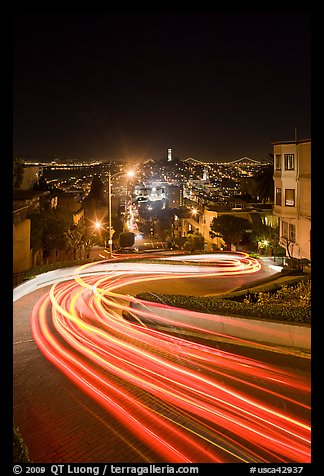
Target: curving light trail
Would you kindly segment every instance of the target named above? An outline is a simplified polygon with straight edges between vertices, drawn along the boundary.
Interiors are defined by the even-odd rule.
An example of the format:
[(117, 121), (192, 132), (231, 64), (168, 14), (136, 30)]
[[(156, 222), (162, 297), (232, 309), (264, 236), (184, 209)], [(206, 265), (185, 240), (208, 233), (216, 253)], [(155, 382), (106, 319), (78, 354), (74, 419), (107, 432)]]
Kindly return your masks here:
[[(114, 271), (92, 275), (90, 263), (78, 269), (73, 280), (56, 284), (38, 301), (33, 310), (31, 323), (34, 339), (45, 356), (80, 388), (96, 401), (157, 455), (157, 461), (176, 462), (310, 462), (310, 408), (304, 402), (310, 392), (309, 383), (298, 375), (252, 359), (169, 335), (146, 326), (142, 321), (146, 311), (132, 310), (137, 320), (131, 323), (122, 317), (122, 311), (128, 310), (130, 301), (138, 301), (133, 297), (120, 294), (115, 290), (134, 282), (192, 276), (192, 273), (141, 274), (137, 271), (131, 272)], [(225, 256), (215, 263), (215, 273), (232, 274), (254, 272), (259, 269), (259, 262), (243, 254)]]

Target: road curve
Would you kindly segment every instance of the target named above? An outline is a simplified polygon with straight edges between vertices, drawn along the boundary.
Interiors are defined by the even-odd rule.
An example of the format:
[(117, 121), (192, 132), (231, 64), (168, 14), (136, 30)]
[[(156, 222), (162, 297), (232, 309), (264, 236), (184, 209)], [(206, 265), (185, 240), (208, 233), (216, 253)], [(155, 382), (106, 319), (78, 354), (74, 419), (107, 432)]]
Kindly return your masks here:
[[(131, 283), (152, 280), (171, 280), (180, 276), (184, 278), (198, 275), (207, 279), (213, 275), (234, 276), (238, 274), (255, 273), (260, 270), (260, 263), (244, 254), (225, 254), (212, 266), (151, 265), (103, 262), (47, 274), (20, 286), (14, 290), (14, 301), (18, 302), (36, 289), (41, 296), (33, 307), (31, 318), (32, 336), (43, 355), (89, 399), (97, 404), (111, 420), (127, 431), (128, 438), (134, 438), (143, 449), (142, 454), (151, 454), (136, 461), (165, 462), (215, 462), (310, 462), (310, 432), (309, 379), (298, 373), (263, 362), (169, 335), (147, 327), (140, 322), (126, 322), (121, 314), (135, 298), (115, 291)], [(50, 285), (44, 293), (38, 288)], [(54, 462), (51, 455), (49, 462)]]

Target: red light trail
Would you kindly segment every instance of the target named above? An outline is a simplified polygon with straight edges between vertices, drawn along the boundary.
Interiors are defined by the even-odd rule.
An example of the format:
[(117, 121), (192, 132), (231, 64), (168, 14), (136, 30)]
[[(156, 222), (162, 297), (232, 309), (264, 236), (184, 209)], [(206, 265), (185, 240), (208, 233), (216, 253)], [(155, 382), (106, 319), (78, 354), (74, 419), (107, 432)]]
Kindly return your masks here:
[[(302, 402), (310, 393), (310, 383), (297, 374), (259, 361), (169, 335), (145, 325), (140, 319), (146, 316), (143, 310), (132, 310), (138, 320), (133, 323), (124, 319), (122, 313), (135, 298), (115, 292), (124, 286), (145, 281), (190, 276), (194, 273), (159, 273), (115, 271), (91, 274), (92, 263), (78, 269), (73, 280), (54, 284), (34, 307), (31, 321), (33, 337), (43, 354), (75, 384), (105, 409), (140, 440), (156, 453), (157, 461), (173, 462), (310, 462), (310, 407)], [(215, 263), (215, 274), (223, 273), (227, 275), (254, 272), (260, 268), (259, 262), (242, 253)], [(199, 276), (210, 277), (197, 270)], [(157, 322), (161, 317), (155, 316)]]

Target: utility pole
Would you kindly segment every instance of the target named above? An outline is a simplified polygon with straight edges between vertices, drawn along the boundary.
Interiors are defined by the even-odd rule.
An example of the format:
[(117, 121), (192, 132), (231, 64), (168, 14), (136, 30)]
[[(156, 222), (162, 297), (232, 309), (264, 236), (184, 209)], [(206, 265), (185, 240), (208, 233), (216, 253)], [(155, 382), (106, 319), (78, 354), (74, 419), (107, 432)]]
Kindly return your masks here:
[(111, 187), (111, 173), (109, 168), (108, 177), (108, 212), (109, 226), (109, 238), (108, 242), (109, 248), (109, 257), (111, 260), (112, 256), (112, 206)]
[(134, 176), (134, 171), (129, 171), (125, 173), (123, 172), (119, 172), (111, 176), (111, 172), (109, 168), (108, 175), (108, 231), (109, 241), (108, 239), (109, 251), (109, 257), (111, 260), (112, 256), (112, 243), (113, 245), (112, 238), (112, 182), (111, 184), (112, 178), (113, 178), (119, 175), (126, 175), (130, 177)]

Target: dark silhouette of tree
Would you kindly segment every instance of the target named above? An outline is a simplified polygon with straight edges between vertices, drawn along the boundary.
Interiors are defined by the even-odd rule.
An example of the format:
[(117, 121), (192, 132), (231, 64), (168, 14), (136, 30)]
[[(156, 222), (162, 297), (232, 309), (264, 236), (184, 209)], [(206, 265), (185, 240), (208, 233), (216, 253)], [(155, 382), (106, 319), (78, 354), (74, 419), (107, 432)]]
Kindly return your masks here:
[(43, 250), (43, 256), (45, 260), (49, 260), (55, 251), (67, 249), (67, 241), (66, 234), (70, 228), (72, 220), (72, 216), (70, 212), (63, 207), (57, 207), (56, 209), (52, 209), (41, 211), (32, 212), (28, 217), (31, 221), (31, 247), (36, 251), (42, 248)]
[(77, 224), (79, 225), (74, 225), (65, 233), (68, 247), (71, 251), (73, 260), (76, 260), (78, 251), (81, 249), (83, 244), (85, 232), (85, 226), (82, 224)]
[(96, 202), (103, 203), (104, 201), (104, 186), (102, 181), (98, 175), (96, 173), (93, 178), (90, 191), (87, 197), (87, 200), (95, 200)]
[(193, 252), (194, 251), (200, 250), (204, 250), (205, 241), (203, 235), (197, 232), (193, 233), (188, 233), (187, 238), (183, 246), (184, 250), (187, 251)]
[(274, 183), (273, 176), (274, 172), (273, 165), (274, 157), (273, 159), (273, 154), (268, 154), (268, 158), (271, 162), (271, 164), (264, 166), (255, 176), (256, 183), (257, 193), (264, 204), (268, 201), (272, 202), (274, 198)]
[(35, 251), (37, 251), (42, 248), (43, 244), (43, 234), (44, 222), (45, 218), (44, 217), (44, 213), (39, 211), (35, 211), (31, 213), (28, 217), (31, 221), (30, 244), (31, 248)]
[(272, 227), (261, 223), (253, 226), (253, 229), (250, 235), (250, 240), (256, 244), (261, 242), (267, 241), (272, 251), (276, 250), (278, 246), (279, 236), (279, 227)]
[(85, 253), (85, 257), (87, 260), (90, 256), (90, 254), (91, 250), (98, 240), (98, 237), (96, 233), (89, 234), (85, 233), (83, 236), (82, 243)]
[(121, 248), (130, 247), (134, 245), (135, 241), (135, 234), (131, 232), (125, 231), (119, 234), (119, 244)]
[(186, 237), (175, 237), (174, 240), (174, 244), (175, 248), (179, 249), (183, 249), (184, 245), (184, 244), (186, 241)]
[(50, 188), (47, 182), (47, 181), (43, 175), (41, 175), (38, 181), (34, 185), (34, 190), (39, 191), (46, 191), (50, 190)]
[(247, 219), (227, 214), (225, 214), (213, 219), (211, 226), (210, 235), (212, 238), (219, 237), (223, 238), (226, 244), (231, 245), (238, 245), (246, 232), (252, 229), (252, 225)]
[(19, 188), (22, 182), (24, 173), (24, 162), (20, 159), (17, 157), (13, 157), (13, 189), (15, 189)]

